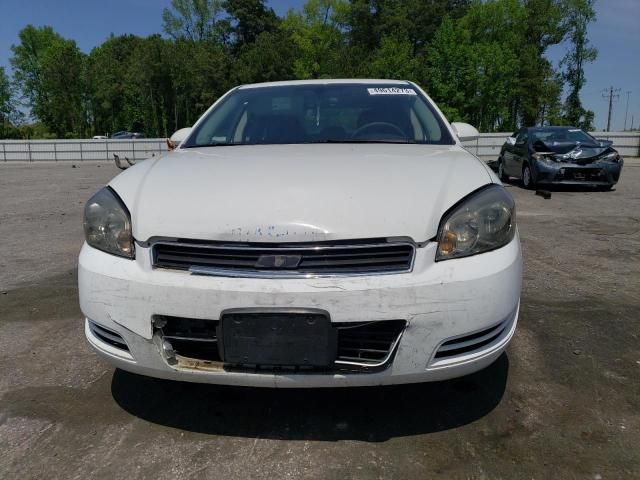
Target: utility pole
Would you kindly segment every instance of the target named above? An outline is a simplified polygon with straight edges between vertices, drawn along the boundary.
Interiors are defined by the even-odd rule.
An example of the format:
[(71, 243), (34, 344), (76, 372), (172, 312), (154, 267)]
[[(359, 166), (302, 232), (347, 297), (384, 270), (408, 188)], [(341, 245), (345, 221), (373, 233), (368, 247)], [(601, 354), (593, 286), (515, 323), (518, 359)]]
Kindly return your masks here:
[(629, 102), (630, 96), (632, 92), (631, 91), (627, 91), (626, 93), (627, 95), (627, 99), (625, 116), (624, 131), (628, 130), (627, 129), (627, 120), (628, 116)]
[(608, 98), (609, 104), (608, 116), (607, 127), (607, 131), (611, 131), (611, 117), (612, 113), (613, 99), (619, 99), (619, 93), (622, 89), (614, 89), (612, 85), (607, 93), (606, 88), (603, 92), (602, 96), (606, 99)]

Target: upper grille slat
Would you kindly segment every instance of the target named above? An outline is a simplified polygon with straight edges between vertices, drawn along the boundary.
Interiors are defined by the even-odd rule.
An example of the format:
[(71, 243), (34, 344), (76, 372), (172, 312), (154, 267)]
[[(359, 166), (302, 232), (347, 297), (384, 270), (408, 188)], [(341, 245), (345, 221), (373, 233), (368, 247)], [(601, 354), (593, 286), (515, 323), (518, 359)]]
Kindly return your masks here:
[[(367, 244), (365, 240), (352, 245), (346, 244), (309, 243), (297, 244), (250, 244), (158, 242), (152, 246), (153, 268), (166, 268), (188, 270), (196, 273), (221, 276), (276, 277), (355, 275), (371, 275), (409, 272), (412, 268), (415, 250), (411, 243), (386, 243), (382, 240), (375, 240)], [(288, 259), (277, 264), (278, 259)]]
[(309, 260), (305, 260), (300, 264), (304, 267), (314, 267), (323, 266), (329, 263), (332, 265), (340, 266), (353, 265), (368, 265), (372, 266), (389, 264), (394, 265), (399, 263), (406, 262), (407, 258), (406, 256), (398, 256), (394, 257), (382, 257), (374, 260), (370, 258), (350, 259), (339, 259), (341, 260), (333, 259)]

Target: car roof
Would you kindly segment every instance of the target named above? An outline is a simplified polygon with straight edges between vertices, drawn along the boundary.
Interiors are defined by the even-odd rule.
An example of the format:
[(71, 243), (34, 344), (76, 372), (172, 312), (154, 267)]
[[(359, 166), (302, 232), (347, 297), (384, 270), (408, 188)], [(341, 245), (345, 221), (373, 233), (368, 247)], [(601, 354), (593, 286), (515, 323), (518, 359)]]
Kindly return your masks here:
[(366, 79), (321, 79), (319, 80), (301, 80), (285, 81), (269, 82), (249, 84), (239, 86), (238, 89), (263, 88), (285, 86), (316, 85), (333, 85), (337, 84), (368, 85), (398, 85), (405, 86), (410, 85), (410, 82), (403, 80)]

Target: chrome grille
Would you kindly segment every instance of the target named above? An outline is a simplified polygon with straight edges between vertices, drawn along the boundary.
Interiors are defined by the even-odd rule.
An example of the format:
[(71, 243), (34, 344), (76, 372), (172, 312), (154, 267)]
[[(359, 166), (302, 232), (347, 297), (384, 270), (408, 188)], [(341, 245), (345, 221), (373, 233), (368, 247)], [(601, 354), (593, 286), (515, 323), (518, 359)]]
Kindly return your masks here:
[[(338, 370), (349, 370), (357, 372), (377, 371), (381, 368), (385, 368), (390, 364), (402, 334), (406, 326), (406, 320), (387, 320), (383, 321), (338, 323), (331, 324), (337, 331), (337, 353), (333, 369)], [(193, 359), (222, 362), (218, 346), (217, 329), (219, 321), (166, 316), (155, 316), (155, 323), (163, 326), (159, 329), (163, 340), (169, 341), (175, 353)]]
[(153, 264), (154, 268), (164, 268), (188, 270), (196, 274), (241, 277), (299, 277), (384, 274), (409, 272), (412, 268), (415, 251), (413, 244), (398, 242), (371, 241), (353, 244), (328, 243), (270, 244), (227, 244), (215, 243), (209, 244), (174, 242), (158, 242), (152, 246)]

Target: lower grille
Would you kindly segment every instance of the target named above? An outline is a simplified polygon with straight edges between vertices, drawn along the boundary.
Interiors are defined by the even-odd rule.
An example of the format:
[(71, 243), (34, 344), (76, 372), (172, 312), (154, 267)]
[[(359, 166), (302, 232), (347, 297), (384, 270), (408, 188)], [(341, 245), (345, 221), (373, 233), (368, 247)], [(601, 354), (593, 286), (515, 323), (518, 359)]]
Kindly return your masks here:
[(165, 316), (156, 318), (154, 323), (158, 326), (161, 326), (161, 330), (163, 339), (169, 341), (175, 353), (185, 357), (196, 359), (212, 361), (221, 361), (218, 349), (217, 329), (218, 321)]
[(602, 169), (586, 168), (565, 168), (567, 169), (562, 169), (557, 178), (560, 180), (575, 181), (606, 181), (606, 173)]
[[(385, 321), (342, 323), (332, 324), (337, 333), (337, 353), (334, 365), (329, 370), (369, 371), (386, 367), (390, 364), (406, 324), (405, 320), (391, 320)], [(163, 339), (169, 342), (174, 353), (187, 358), (217, 362), (222, 362), (218, 347), (217, 328), (220, 321), (164, 316), (156, 316), (154, 322)], [(327, 368), (295, 368), (296, 371), (323, 371)], [(254, 370), (264, 371), (265, 367), (257, 365)], [(237, 370), (242, 368), (229, 366), (229, 369)], [(276, 370), (284, 367), (269, 367)]]
[(455, 356), (475, 351), (491, 343), (500, 337), (508, 326), (508, 322), (503, 322), (490, 328), (468, 335), (460, 337), (444, 342), (437, 351), (435, 357), (437, 359), (449, 358)]
[(412, 268), (415, 249), (411, 243), (388, 243), (383, 240), (368, 240), (359, 242), (341, 243), (257, 244), (230, 244), (216, 243), (204, 244), (189, 242), (164, 243), (158, 242), (152, 246), (154, 268), (189, 269), (192, 273), (222, 276), (245, 277), (298, 277), (387, 274), (409, 272)]
[(337, 364), (370, 367), (378, 367), (387, 363), (393, 354), (406, 324), (404, 320), (383, 321), (345, 324), (337, 324), (338, 334), (338, 343)]
[(114, 347), (124, 351), (130, 351), (125, 341), (119, 334), (114, 331), (101, 326), (89, 320), (89, 328), (92, 334), (100, 340)]

